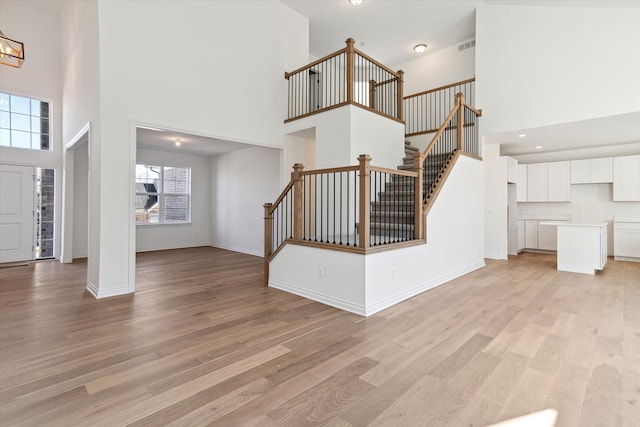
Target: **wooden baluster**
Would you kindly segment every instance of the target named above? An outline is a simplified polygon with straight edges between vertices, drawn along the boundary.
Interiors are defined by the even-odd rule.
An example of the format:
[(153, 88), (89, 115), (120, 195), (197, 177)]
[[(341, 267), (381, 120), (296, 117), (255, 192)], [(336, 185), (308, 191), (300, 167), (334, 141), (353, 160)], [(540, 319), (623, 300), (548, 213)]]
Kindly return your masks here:
[(373, 109), (377, 108), (376, 107), (376, 81), (374, 80), (370, 80), (369, 83), (369, 107)]
[(293, 219), (293, 240), (302, 240), (302, 219), (303, 201), (304, 179), (301, 173), (304, 168), (303, 164), (297, 163), (293, 165), (294, 171), (292, 177), (294, 184), (293, 190), (294, 194)]
[(371, 157), (367, 154), (363, 154), (358, 157), (359, 165), (359, 189), (360, 193), (359, 218), (359, 236), (360, 234), (359, 246), (365, 249), (370, 247), (370, 215), (371, 199), (370, 188), (371, 184), (370, 167)]
[(413, 154), (413, 170), (418, 174), (415, 182), (414, 209), (414, 239), (420, 239), (424, 238), (423, 227), (424, 222), (423, 217), (423, 164), (423, 160), (422, 153), (418, 151)]
[(349, 103), (353, 103), (354, 99), (354, 92), (355, 70), (355, 40), (349, 37), (346, 41), (347, 48), (346, 49), (346, 93), (347, 99), (345, 100)]
[(269, 278), (269, 259), (272, 254), (272, 237), (273, 217), (271, 209), (272, 209), (272, 203), (265, 203), (263, 206), (265, 210), (264, 215), (264, 281), (264, 285), (267, 286)]
[(398, 70), (397, 91), (397, 118), (402, 121), (404, 121), (403, 100), (403, 82), (404, 70)]
[(457, 117), (457, 148), (460, 152), (463, 148), (463, 135), (464, 113), (464, 104), (463, 106), (464, 94), (460, 92), (456, 94)]

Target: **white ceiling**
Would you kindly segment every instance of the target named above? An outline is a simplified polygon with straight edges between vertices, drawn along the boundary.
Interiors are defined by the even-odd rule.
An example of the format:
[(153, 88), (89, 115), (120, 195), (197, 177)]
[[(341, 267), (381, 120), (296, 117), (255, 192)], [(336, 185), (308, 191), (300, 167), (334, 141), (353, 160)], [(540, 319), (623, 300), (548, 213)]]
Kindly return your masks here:
[[(137, 140), (137, 147), (139, 148), (178, 153), (195, 154), (199, 155), (212, 156), (252, 147), (251, 145), (230, 141), (194, 135), (186, 133), (157, 129), (138, 127), (136, 132)], [(176, 146), (176, 138), (180, 138), (180, 147)]]
[[(501, 143), (501, 155), (515, 156), (541, 152), (550, 152), (597, 147), (605, 145), (612, 146), (640, 141), (640, 112), (630, 113), (588, 120), (530, 129), (526, 129), (485, 136), (485, 143)], [(525, 137), (519, 137), (518, 134), (525, 134)]]
[(344, 47), (346, 39), (350, 37), (356, 40), (356, 47), (375, 59), (389, 66), (393, 66), (414, 58), (417, 54), (411, 48), (417, 44), (424, 43), (428, 45), (427, 53), (474, 38), (475, 32), (475, 9), (481, 0), (394, 0), (364, 0), (362, 4), (354, 6), (347, 0), (280, 0), (285, 4), (309, 19), (310, 35), (310, 54), (319, 58)]

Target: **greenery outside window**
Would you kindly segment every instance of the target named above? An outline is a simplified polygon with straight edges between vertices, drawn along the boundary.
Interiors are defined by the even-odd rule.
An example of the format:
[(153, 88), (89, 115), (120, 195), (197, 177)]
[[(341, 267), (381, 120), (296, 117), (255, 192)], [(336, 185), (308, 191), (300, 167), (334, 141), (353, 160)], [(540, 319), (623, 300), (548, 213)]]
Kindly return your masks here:
[(50, 130), (49, 103), (45, 101), (0, 92), (0, 146), (41, 150), (50, 150)]
[(136, 164), (136, 224), (163, 224), (190, 223), (191, 168)]

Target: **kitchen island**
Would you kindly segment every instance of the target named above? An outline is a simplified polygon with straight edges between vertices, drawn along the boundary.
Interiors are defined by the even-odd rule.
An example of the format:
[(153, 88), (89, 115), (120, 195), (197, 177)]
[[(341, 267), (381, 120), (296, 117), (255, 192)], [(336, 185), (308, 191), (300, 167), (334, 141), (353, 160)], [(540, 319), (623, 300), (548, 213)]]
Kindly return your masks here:
[(561, 271), (565, 271), (589, 274), (595, 274), (595, 270), (602, 270), (607, 262), (607, 223), (567, 223), (557, 223), (557, 269)]

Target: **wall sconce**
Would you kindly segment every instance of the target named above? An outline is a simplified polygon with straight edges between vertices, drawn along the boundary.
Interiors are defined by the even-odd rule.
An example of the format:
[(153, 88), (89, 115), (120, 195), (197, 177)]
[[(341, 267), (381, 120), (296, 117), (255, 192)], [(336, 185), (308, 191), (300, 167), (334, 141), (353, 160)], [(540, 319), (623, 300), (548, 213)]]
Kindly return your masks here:
[(21, 67), (24, 61), (24, 44), (15, 40), (7, 38), (0, 30), (0, 64), (2, 64), (17, 68)]

